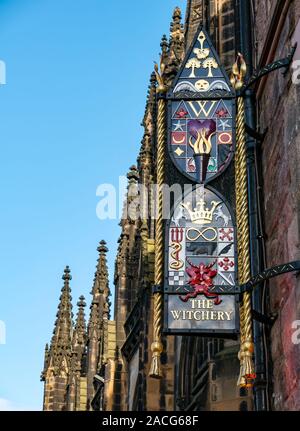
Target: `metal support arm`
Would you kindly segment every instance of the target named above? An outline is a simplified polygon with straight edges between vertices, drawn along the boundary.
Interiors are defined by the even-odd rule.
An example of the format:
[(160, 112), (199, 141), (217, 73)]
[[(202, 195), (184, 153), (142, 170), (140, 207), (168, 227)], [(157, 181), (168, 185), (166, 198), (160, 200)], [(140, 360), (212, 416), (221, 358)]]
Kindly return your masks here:
[(285, 58), (277, 60), (267, 65), (261, 69), (254, 72), (254, 73), (244, 85), (241, 90), (241, 94), (244, 94), (247, 89), (264, 76), (272, 72), (281, 68), (285, 68), (284, 74), (286, 73), (291, 63), (292, 63), (293, 57), (297, 47), (296, 43), (292, 48), (288, 56)]
[(248, 282), (240, 286), (240, 289), (241, 293), (246, 292), (251, 292), (255, 286), (271, 278), (290, 272), (296, 271), (300, 271), (300, 261), (294, 261), (292, 262), (275, 266), (271, 268), (267, 269), (251, 278)]

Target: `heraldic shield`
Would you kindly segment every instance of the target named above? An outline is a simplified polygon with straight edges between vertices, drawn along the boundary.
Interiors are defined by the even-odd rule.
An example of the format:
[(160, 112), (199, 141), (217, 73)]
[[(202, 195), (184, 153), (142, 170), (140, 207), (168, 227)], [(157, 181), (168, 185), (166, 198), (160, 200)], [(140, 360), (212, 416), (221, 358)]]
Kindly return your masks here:
[(237, 333), (236, 305), (237, 305), (235, 292), (236, 286), (236, 230), (231, 211), (223, 198), (216, 192), (199, 185), (195, 190), (187, 194), (182, 201), (176, 205), (167, 230), (165, 297), (165, 333), (182, 333), (190, 331), (194, 333), (235, 334)]
[(169, 100), (169, 128), (168, 145), (169, 153), (177, 169), (194, 182), (207, 183), (223, 172), (231, 161), (235, 145), (235, 96), (226, 72), (221, 65), (217, 54), (207, 34), (204, 29), (200, 29), (167, 96)]

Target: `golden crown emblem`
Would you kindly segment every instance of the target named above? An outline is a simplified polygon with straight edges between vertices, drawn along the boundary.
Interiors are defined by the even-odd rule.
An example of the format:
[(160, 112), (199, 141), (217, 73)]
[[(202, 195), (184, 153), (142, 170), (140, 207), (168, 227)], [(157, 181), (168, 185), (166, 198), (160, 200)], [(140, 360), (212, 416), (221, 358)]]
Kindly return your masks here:
[(188, 212), (190, 216), (192, 223), (201, 225), (211, 223), (213, 219), (213, 215), (215, 210), (217, 207), (221, 202), (213, 201), (211, 202), (211, 206), (212, 204), (210, 211), (206, 206), (206, 202), (202, 198), (197, 202), (196, 207), (193, 211), (191, 208), (191, 203), (189, 202), (186, 204), (181, 204)]

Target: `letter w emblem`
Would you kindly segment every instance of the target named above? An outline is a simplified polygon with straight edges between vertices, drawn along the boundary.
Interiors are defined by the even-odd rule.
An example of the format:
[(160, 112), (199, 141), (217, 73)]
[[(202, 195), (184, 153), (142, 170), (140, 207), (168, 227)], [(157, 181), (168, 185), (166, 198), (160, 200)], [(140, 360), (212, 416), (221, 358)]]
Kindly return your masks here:
[(205, 117), (209, 117), (208, 116), (211, 112), (217, 101), (200, 101), (190, 102), (192, 101), (188, 102), (188, 103), (197, 117), (198, 117), (203, 113)]

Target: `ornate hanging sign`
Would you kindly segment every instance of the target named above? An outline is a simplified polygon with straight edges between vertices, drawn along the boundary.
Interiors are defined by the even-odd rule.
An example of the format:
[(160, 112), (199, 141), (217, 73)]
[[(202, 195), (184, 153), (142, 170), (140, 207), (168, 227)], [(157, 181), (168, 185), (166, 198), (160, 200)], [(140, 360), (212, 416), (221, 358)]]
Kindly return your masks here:
[(237, 287), (236, 231), (231, 210), (228, 204), (219, 193), (205, 185), (226, 170), (231, 160), (235, 149), (235, 95), (228, 78), (206, 32), (201, 28), (195, 38), (171, 89), (168, 93), (168, 149), (173, 162), (179, 171), (198, 185), (175, 206), (172, 219), (167, 225), (165, 253), (165, 277), (164, 290), (165, 308), (164, 331), (169, 334), (202, 334), (208, 336), (227, 336), (234, 337), (238, 334)]
[(168, 227), (166, 250), (165, 309), (165, 333), (183, 333), (187, 332), (223, 335), (237, 333), (236, 286), (236, 232), (231, 213), (227, 204), (221, 196), (212, 190), (200, 186), (195, 191), (190, 193), (179, 203), (175, 207), (174, 214)]
[(175, 166), (190, 179), (199, 183), (209, 182), (225, 170), (231, 160), (233, 154), (235, 137), (234, 132), (235, 101), (234, 94), (226, 73), (221, 66), (220, 61), (205, 31), (201, 29), (195, 39), (179, 72), (172, 89), (167, 96), (169, 100), (169, 126), (168, 149)]

